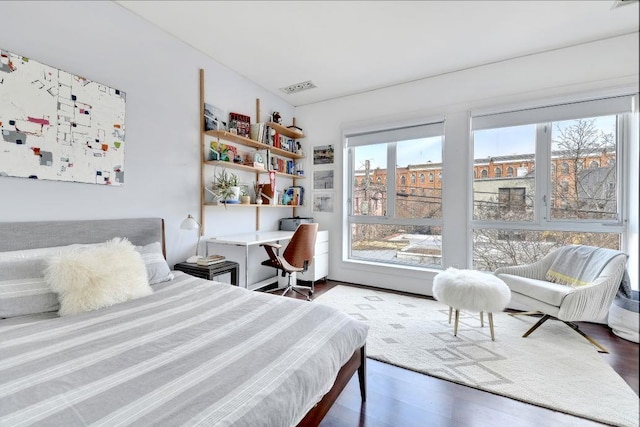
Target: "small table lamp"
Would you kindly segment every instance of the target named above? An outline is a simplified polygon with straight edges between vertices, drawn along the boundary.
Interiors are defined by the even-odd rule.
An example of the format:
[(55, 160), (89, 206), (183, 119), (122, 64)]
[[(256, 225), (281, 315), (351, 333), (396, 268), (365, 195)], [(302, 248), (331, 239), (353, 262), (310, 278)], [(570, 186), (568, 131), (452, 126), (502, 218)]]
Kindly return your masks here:
[[(200, 227), (200, 223), (198, 222), (189, 214), (188, 217), (183, 220), (180, 226), (181, 229), (186, 230), (198, 230)], [(197, 234), (197, 240), (196, 244), (195, 255), (187, 259), (186, 262), (191, 263), (195, 263), (201, 258), (198, 254), (199, 238), (199, 234)]]

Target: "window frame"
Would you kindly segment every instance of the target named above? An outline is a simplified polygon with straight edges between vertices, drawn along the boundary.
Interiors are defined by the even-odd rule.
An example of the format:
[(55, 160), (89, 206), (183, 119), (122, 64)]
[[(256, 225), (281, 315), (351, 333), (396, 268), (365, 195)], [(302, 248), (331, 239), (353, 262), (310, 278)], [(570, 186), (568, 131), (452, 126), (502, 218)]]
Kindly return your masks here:
[[(631, 122), (633, 115), (632, 111), (612, 113), (606, 110), (609, 99), (626, 98), (631, 106), (631, 96), (604, 98), (569, 104), (560, 104), (561, 115), (556, 119), (539, 123), (528, 123), (536, 125), (536, 140), (534, 158), (536, 170), (545, 173), (536, 173), (533, 217), (531, 221), (515, 221), (474, 219), (473, 173), (470, 174), (469, 187), (471, 191), (469, 201), (470, 242), (473, 241), (474, 230), (479, 229), (572, 232), (593, 232), (618, 233), (621, 237), (620, 247), (624, 247), (627, 234), (628, 193), (630, 186), (630, 179), (625, 168), (625, 154), (629, 151)], [(551, 199), (552, 189), (552, 123), (575, 119), (584, 119), (607, 115), (616, 115), (616, 133), (615, 137), (616, 151), (616, 187), (617, 219), (553, 219), (551, 215), (551, 203), (546, 203)], [(479, 129), (474, 129), (472, 124), (470, 140), (470, 162), (468, 167), (473, 168), (474, 163), (474, 131)], [(504, 124), (495, 127), (507, 127), (528, 124), (517, 119), (511, 124)], [(526, 108), (518, 111), (510, 111), (503, 113), (490, 113), (497, 116), (501, 114), (516, 116), (518, 112), (527, 112)], [(586, 110), (590, 111), (595, 106), (596, 114), (579, 113), (586, 108), (581, 104), (590, 104)], [(603, 113), (597, 113), (597, 104), (600, 100), (604, 104)], [(576, 112), (571, 111), (572, 104), (576, 106)], [(564, 163), (557, 165), (563, 171)], [(557, 106), (542, 107), (551, 109)], [(481, 129), (490, 129), (493, 127), (483, 127)], [(470, 249), (473, 253), (473, 242)]]
[[(363, 130), (343, 131), (343, 136), (346, 159), (344, 171), (349, 182), (355, 175), (356, 170), (354, 148), (364, 146), (383, 143), (387, 144), (387, 169), (386, 178), (383, 182), (387, 193), (385, 215), (353, 215), (354, 191), (354, 185), (350, 184), (346, 186), (347, 194), (347, 200), (345, 213), (346, 221), (344, 226), (345, 234), (343, 261), (348, 262), (374, 264), (400, 268), (426, 270), (441, 267), (433, 265), (419, 265), (415, 264), (354, 257), (352, 251), (352, 236), (351, 229), (354, 224), (359, 224), (438, 227), (442, 231), (443, 223), (443, 218), (404, 218), (396, 216), (397, 188), (403, 177), (407, 181), (405, 175), (399, 176), (397, 164), (397, 143), (417, 138), (397, 139), (393, 141), (360, 143), (360, 140), (353, 144), (352, 139), (362, 135), (379, 133), (393, 135), (395, 129), (402, 131), (403, 125), (397, 126), (391, 124), (375, 129)], [(441, 137), (442, 170), (444, 166), (444, 141), (445, 135), (444, 116), (429, 120), (419, 121), (408, 126), (424, 127), (429, 129), (428, 133), (419, 138)], [(441, 187), (441, 204), (445, 189)]]

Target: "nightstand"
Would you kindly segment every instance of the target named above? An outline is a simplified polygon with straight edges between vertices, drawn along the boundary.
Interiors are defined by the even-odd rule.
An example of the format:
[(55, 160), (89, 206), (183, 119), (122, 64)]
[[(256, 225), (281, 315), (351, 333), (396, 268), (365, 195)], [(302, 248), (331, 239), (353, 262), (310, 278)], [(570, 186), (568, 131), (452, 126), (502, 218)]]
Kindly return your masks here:
[(238, 286), (238, 281), (239, 265), (237, 262), (229, 261), (224, 261), (208, 266), (203, 266), (192, 263), (181, 262), (175, 265), (174, 269), (191, 275), (209, 280), (214, 280), (214, 277), (222, 274), (229, 273), (231, 274), (231, 284), (237, 286)]

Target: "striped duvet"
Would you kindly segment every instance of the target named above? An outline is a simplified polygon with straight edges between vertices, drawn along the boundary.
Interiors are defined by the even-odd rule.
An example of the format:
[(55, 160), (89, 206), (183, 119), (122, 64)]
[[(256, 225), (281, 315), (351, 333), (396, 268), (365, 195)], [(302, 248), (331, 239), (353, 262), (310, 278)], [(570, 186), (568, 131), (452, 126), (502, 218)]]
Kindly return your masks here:
[(0, 320), (0, 426), (44, 425), (49, 426), (118, 426), (122, 425), (157, 426), (198, 425), (287, 427), (297, 424), (331, 387), (340, 368), (366, 340), (367, 326), (342, 313), (318, 304), (255, 292), (175, 272), (175, 279), (155, 286), (153, 295), (91, 312), (63, 318), (32, 317)]

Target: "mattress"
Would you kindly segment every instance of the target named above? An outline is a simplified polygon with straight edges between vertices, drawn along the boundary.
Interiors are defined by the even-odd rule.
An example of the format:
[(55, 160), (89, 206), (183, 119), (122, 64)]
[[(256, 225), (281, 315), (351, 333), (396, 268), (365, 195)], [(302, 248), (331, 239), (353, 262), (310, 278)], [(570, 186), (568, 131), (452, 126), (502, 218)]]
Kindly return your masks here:
[(343, 313), (319, 304), (250, 291), (226, 284), (201, 279), (176, 271), (174, 280), (154, 286), (152, 295), (79, 315), (63, 317), (40, 316), (0, 320), (0, 426), (44, 425), (59, 426), (93, 425), (97, 426), (142, 425), (290, 426), (297, 424), (331, 387), (341, 366), (365, 343), (368, 326)]

